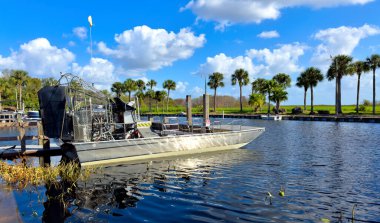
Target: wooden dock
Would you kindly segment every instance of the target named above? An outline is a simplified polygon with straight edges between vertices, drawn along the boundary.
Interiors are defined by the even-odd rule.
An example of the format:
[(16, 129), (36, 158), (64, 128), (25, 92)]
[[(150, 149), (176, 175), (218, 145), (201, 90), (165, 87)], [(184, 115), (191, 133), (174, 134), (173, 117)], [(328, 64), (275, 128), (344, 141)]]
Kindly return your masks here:
[(3, 159), (14, 159), (19, 157), (28, 156), (42, 157), (43, 156), (58, 156), (62, 155), (62, 150), (59, 146), (55, 145), (50, 147), (50, 149), (45, 149), (44, 150), (43, 145), (28, 145), (24, 152), (21, 148), (21, 146), (15, 146), (14, 148), (9, 146), (0, 147), (0, 158)]
[[(35, 122), (38, 130), (38, 136), (29, 136), (24, 133), (26, 133), (25, 128), (31, 126), (29, 122), (23, 122), (22, 120), (15, 123), (16, 128), (17, 127), (19, 134), (18, 136), (0, 136), (0, 142), (3, 141), (10, 142), (11, 144), (10, 146), (4, 146), (0, 147), (0, 159), (14, 159), (19, 157), (30, 156), (43, 157), (49, 160), (49, 156), (58, 156), (62, 155), (62, 150), (59, 146), (55, 145), (50, 146), (50, 139), (44, 135), (42, 126), (41, 122)], [(26, 145), (26, 140), (38, 140), (38, 145)], [(17, 146), (12, 146), (12, 142), (12, 141), (19, 141), (21, 145)]]

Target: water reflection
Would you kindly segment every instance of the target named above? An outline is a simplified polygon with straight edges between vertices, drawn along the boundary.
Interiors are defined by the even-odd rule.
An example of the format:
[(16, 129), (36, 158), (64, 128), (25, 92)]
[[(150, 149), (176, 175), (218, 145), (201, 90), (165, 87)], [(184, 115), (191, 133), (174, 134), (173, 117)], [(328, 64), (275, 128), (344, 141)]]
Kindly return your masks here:
[[(380, 222), (380, 216), (380, 159), (379, 140), (380, 125), (359, 123), (287, 122), (273, 122), (251, 121), (251, 125), (267, 127), (267, 132), (243, 149), (207, 154), (202, 154), (185, 157), (174, 157), (169, 160), (158, 160), (133, 164), (122, 164), (106, 166), (98, 173), (85, 182), (80, 181), (57, 203), (52, 202), (43, 206), (35, 202), (37, 196), (23, 192), (15, 192), (20, 210), (25, 212), (28, 208), (37, 210), (38, 214), (45, 212), (42, 220), (47, 222), (58, 216), (60, 222), (213, 222), (221, 221), (230, 222), (319, 222), (323, 217), (333, 222), (350, 222), (352, 207), (357, 204), (355, 222)], [(25, 222), (40, 222), (40, 218), (28, 218), (24, 217)], [(281, 197), (277, 194), (282, 186), (286, 189), (285, 197)], [(273, 195), (272, 206), (266, 199), (268, 191)], [(48, 191), (44, 188), (39, 188), (40, 192), (54, 195), (56, 191)], [(59, 212), (55, 213), (52, 209), (55, 205)], [(28, 200), (24, 198), (28, 196), (33, 196)]]

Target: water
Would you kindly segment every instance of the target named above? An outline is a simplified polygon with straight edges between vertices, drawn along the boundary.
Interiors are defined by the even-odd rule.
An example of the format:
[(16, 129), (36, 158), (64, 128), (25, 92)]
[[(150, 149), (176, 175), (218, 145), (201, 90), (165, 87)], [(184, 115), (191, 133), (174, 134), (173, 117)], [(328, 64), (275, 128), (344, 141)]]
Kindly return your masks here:
[[(242, 149), (222, 152), (171, 158), (167, 160), (157, 160), (134, 164), (121, 164), (104, 167), (101, 172), (94, 176), (86, 183), (80, 182), (59, 201), (47, 201), (44, 186), (31, 191), (13, 191), (21, 218), (26, 222), (54, 221), (79, 222), (259, 222), (318, 222), (324, 218), (334, 222), (351, 222), (352, 209), (355, 203), (355, 222), (380, 222), (380, 125), (364, 123), (342, 123), (324, 122), (272, 121), (246, 120), (250, 125), (266, 127), (266, 132), (259, 138)], [(281, 187), (285, 188), (285, 196), (281, 198), (278, 194)], [(50, 194), (56, 193), (53, 187), (46, 192)], [(269, 191), (273, 196), (271, 203), (267, 194)]]

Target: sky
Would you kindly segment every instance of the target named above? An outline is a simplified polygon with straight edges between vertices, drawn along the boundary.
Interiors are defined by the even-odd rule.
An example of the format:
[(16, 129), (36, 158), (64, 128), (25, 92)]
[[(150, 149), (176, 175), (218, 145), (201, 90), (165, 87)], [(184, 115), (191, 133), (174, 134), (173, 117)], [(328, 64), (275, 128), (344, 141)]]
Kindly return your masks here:
[[(271, 78), (278, 73), (288, 73), (292, 79), (292, 86), (288, 90), (288, 100), (283, 104), (294, 105), (303, 103), (303, 89), (295, 87), (296, 79), (302, 71), (311, 66), (317, 67), (325, 74), (331, 61), (330, 56), (341, 54), (351, 55), (356, 60), (363, 60), (373, 54), (380, 54), (380, 21), (378, 17), (380, 6), (379, 0), (190, 0), (165, 1), (161, 0), (117, 1), (84, 0), (80, 1), (32, 1), (2, 0), (0, 16), (0, 71), (6, 69), (23, 69), (29, 72), (30, 76), (42, 78), (47, 77), (59, 78), (61, 73), (69, 72), (80, 76), (100, 89), (109, 89), (112, 83), (118, 81), (122, 82), (129, 78), (146, 80), (155, 79), (158, 83), (156, 90), (161, 90), (163, 81), (173, 79), (177, 84), (177, 89), (170, 94), (174, 98), (183, 98), (188, 94), (197, 97), (204, 93), (204, 78), (214, 72), (220, 72), (224, 74), (225, 87), (218, 89), (218, 94), (239, 97), (239, 88), (231, 85), (231, 74), (237, 69), (242, 68), (248, 71), (251, 82), (257, 78)], [(314, 89), (314, 104), (335, 104), (335, 81), (330, 82), (326, 79)], [(342, 79), (342, 104), (355, 104), (357, 76), (347, 76)], [(372, 73), (362, 74), (361, 85), (361, 99), (372, 99)], [(243, 95), (249, 95), (251, 89), (249, 85), (243, 88)], [(376, 85), (380, 92), (380, 69), (377, 75)], [(90, 30), (87, 18), (92, 15), (93, 25)], [(214, 91), (207, 89), (210, 94)]]

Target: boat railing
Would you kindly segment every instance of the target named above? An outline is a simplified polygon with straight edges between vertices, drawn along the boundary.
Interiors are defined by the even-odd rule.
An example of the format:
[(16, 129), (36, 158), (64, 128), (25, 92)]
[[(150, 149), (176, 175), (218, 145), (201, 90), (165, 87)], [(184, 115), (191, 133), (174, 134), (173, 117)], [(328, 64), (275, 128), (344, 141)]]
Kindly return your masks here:
[(241, 127), (245, 125), (247, 121), (243, 119), (236, 119), (234, 120), (233, 120), (225, 124), (225, 125), (229, 126), (231, 131), (237, 130), (241, 130), (243, 128)]

